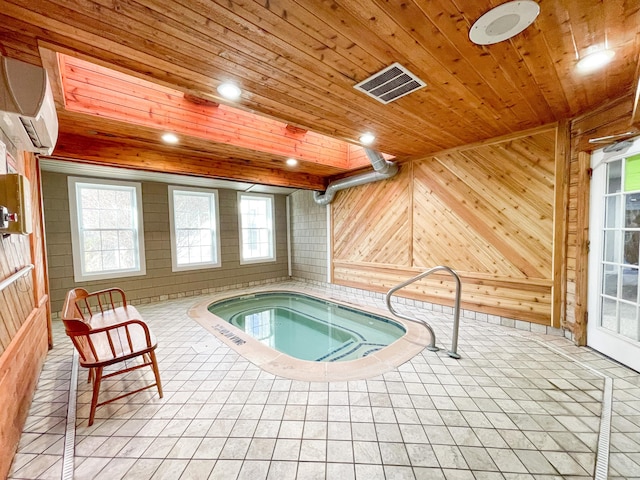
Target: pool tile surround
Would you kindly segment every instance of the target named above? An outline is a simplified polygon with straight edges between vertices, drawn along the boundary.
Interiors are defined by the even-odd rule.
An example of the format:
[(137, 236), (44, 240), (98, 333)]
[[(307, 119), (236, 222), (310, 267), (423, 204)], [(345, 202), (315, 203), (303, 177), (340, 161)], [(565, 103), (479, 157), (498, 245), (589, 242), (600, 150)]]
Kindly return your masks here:
[(392, 370), (422, 351), (429, 344), (430, 336), (424, 327), (418, 324), (400, 319), (377, 308), (348, 305), (344, 302), (316, 293), (313, 296), (322, 300), (333, 302), (377, 316), (389, 318), (402, 325), (406, 331), (405, 335), (391, 344), (361, 359), (337, 362), (314, 362), (297, 359), (263, 344), (249, 335), (208, 310), (208, 306), (212, 303), (252, 294), (272, 292), (285, 292), (309, 295), (309, 292), (302, 289), (269, 285), (245, 289), (234, 292), (227, 292), (208, 297), (190, 309), (188, 315), (224, 343), (255, 365), (270, 373), (294, 380), (317, 381), (344, 381), (370, 378)]

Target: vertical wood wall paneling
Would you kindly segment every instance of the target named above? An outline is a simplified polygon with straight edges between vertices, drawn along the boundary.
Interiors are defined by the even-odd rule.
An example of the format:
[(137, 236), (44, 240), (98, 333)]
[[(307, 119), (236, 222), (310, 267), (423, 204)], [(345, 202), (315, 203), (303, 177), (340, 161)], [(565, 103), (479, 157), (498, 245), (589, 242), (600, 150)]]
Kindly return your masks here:
[(635, 102), (635, 91), (615, 99), (571, 121), (571, 155), (569, 173), (569, 192), (567, 222), (566, 273), (566, 310), (564, 328), (573, 332), (575, 344), (586, 345), (586, 325), (588, 317), (587, 307), (588, 281), (587, 265), (588, 261), (588, 247), (589, 183), (588, 171), (590, 164), (590, 152), (606, 145), (603, 144), (594, 145), (589, 143), (589, 139), (618, 134), (629, 131), (629, 125)]
[(48, 337), (49, 348), (53, 348), (53, 337), (52, 333), (48, 270), (46, 251), (46, 234), (44, 230), (44, 213), (42, 191), (42, 180), (39, 162), (38, 158), (34, 158), (31, 164), (32, 168), (32, 173), (30, 176), (32, 183), (32, 194), (31, 198), (33, 225), (33, 232), (31, 242), (31, 255), (34, 266), (41, 267), (33, 269), (34, 287), (34, 299), (35, 305), (40, 309), (43, 305), (46, 310)]
[[(640, 127), (640, 53), (638, 59), (636, 63), (635, 84), (635, 95), (633, 104), (633, 108), (631, 118), (631, 125), (634, 125)], [(637, 42), (640, 43), (640, 32), (637, 35)]]
[(409, 217), (409, 231), (412, 239), (409, 243), (409, 259), (410, 257), (413, 266), (414, 262), (414, 242), (415, 232), (414, 228), (415, 206), (414, 202), (415, 196), (415, 176), (414, 162), (409, 162), (408, 166), (410, 178), (409, 187), (409, 193), (410, 201), (409, 210), (410, 214)]
[(567, 231), (566, 227), (568, 200), (568, 178), (566, 174), (569, 170), (570, 154), (570, 131), (568, 121), (563, 121), (558, 126), (556, 134), (556, 160), (553, 223), (554, 240), (553, 249), (552, 267), (553, 273), (551, 327), (560, 328), (563, 323), (565, 313), (566, 285), (566, 249)]
[[(559, 323), (561, 307), (553, 305), (553, 293), (560, 299), (564, 233), (563, 226), (565, 185), (556, 186), (556, 174), (563, 178), (566, 167), (566, 146), (557, 154), (560, 144), (556, 124), (534, 130), (448, 151), (402, 165), (401, 174), (390, 180), (342, 191), (332, 207), (334, 226), (334, 252), (333, 269), (336, 283), (384, 292), (394, 285), (427, 268), (444, 264), (458, 271), (463, 279), (462, 300), (464, 307), (483, 312), (550, 325)], [(453, 281), (445, 276), (435, 275), (403, 290), (403, 295), (446, 305), (453, 304)]]
[(576, 226), (576, 250), (575, 299), (575, 324), (573, 328), (574, 340), (578, 345), (586, 345), (586, 330), (588, 318), (588, 265), (589, 243), (590, 171), (590, 154), (586, 152), (579, 152), (578, 157), (578, 188)]
[(4, 306), (0, 311), (0, 404), (2, 408), (0, 419), (0, 479), (7, 476), (30, 407), (38, 377), (47, 352), (49, 332), (48, 290), (44, 265), (44, 245), (37, 161), (33, 155), (13, 152), (18, 164), (18, 172), (26, 175), (30, 182), (33, 213), (33, 233), (29, 235), (11, 235), (0, 240), (0, 278), (5, 278), (27, 264), (33, 263), (35, 267), (32, 275), (26, 275), (5, 289), (0, 296)]

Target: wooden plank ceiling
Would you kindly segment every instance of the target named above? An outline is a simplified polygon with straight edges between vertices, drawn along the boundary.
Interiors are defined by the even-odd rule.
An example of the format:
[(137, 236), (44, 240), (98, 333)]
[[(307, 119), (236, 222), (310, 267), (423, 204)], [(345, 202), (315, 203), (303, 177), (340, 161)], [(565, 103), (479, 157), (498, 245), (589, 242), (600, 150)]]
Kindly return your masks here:
[[(365, 130), (377, 134), (375, 148), (405, 160), (571, 117), (635, 89), (640, 48), (640, 2), (636, 0), (539, 0), (541, 13), (533, 25), (509, 41), (482, 47), (469, 42), (468, 31), (472, 23), (500, 0), (410, 0), (402, 2), (346, 0), (308, 2), (297, 0), (242, 1), (211, 0), (3, 0), (0, 10), (0, 46), (4, 55), (43, 65), (43, 49), (66, 53), (190, 95), (230, 104), (217, 96), (216, 87), (223, 81), (234, 81), (243, 88), (242, 98), (231, 106), (353, 144)], [(123, 144), (118, 161), (124, 164), (137, 158), (135, 151), (149, 152), (148, 169), (159, 156), (174, 164), (185, 158), (185, 171), (192, 162), (215, 176), (216, 166), (224, 166), (225, 176), (252, 176), (259, 182), (321, 189), (328, 179), (352, 168), (307, 162), (296, 172), (282, 166), (283, 155), (262, 153), (255, 158), (244, 146), (230, 145), (218, 150), (195, 136), (176, 149), (157, 145), (157, 131), (78, 112), (60, 112), (62, 136), (56, 155), (78, 157), (86, 147), (105, 161)], [(386, 106), (353, 89), (354, 85), (394, 62), (399, 62), (427, 83), (426, 87)], [(617, 53), (608, 68), (586, 75), (577, 74), (575, 64), (589, 46), (606, 43)]]

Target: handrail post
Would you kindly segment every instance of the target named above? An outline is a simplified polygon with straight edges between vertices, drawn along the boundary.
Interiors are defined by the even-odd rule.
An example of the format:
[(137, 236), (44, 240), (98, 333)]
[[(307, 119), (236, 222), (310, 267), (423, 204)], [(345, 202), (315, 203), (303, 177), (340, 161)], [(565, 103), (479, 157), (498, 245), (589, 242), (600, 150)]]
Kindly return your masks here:
[(456, 282), (456, 291), (454, 307), (454, 321), (452, 335), (452, 344), (451, 349), (448, 353), (450, 357), (457, 359), (461, 358), (457, 351), (458, 338), (459, 330), (459, 324), (461, 293), (461, 282), (459, 277), (456, 272), (451, 269), (448, 269), (453, 276)]
[(397, 286), (393, 288), (387, 293), (385, 298), (387, 307), (390, 312), (395, 315), (406, 320), (411, 321), (415, 323), (419, 323), (425, 327), (429, 332), (431, 336), (431, 340), (428, 346), (426, 346), (427, 350), (433, 351), (434, 352), (440, 349), (435, 345), (436, 339), (435, 333), (430, 325), (424, 321), (417, 320), (399, 313), (393, 307), (391, 303), (391, 298), (394, 293), (405, 285), (401, 286)]
[(392, 314), (409, 321), (423, 325), (429, 332), (431, 336), (431, 342), (426, 348), (431, 351), (438, 351), (439, 349), (435, 344), (436, 342), (435, 333), (430, 325), (426, 322), (409, 317), (399, 313), (394, 309), (391, 303), (391, 297), (399, 290), (437, 271), (443, 270), (448, 272), (454, 277), (456, 284), (456, 290), (454, 306), (454, 320), (452, 336), (452, 346), (448, 353), (450, 357), (457, 359), (461, 358), (457, 351), (459, 324), (461, 293), (461, 282), (457, 273), (449, 267), (445, 266), (437, 266), (419, 274), (408, 280), (397, 285), (389, 290), (385, 297), (386, 304), (388, 309)]

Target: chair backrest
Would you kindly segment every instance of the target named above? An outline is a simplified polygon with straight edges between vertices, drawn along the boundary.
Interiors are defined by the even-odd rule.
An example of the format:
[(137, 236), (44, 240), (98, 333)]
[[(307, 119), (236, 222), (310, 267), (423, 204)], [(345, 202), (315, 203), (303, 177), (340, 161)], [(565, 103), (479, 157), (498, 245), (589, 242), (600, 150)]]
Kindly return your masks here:
[(88, 332), (91, 328), (88, 322), (89, 318), (87, 319), (81, 308), (77, 302), (86, 298), (89, 294), (84, 288), (76, 288), (69, 291), (66, 296), (62, 312), (62, 318), (65, 328), (67, 334), (81, 332)]

